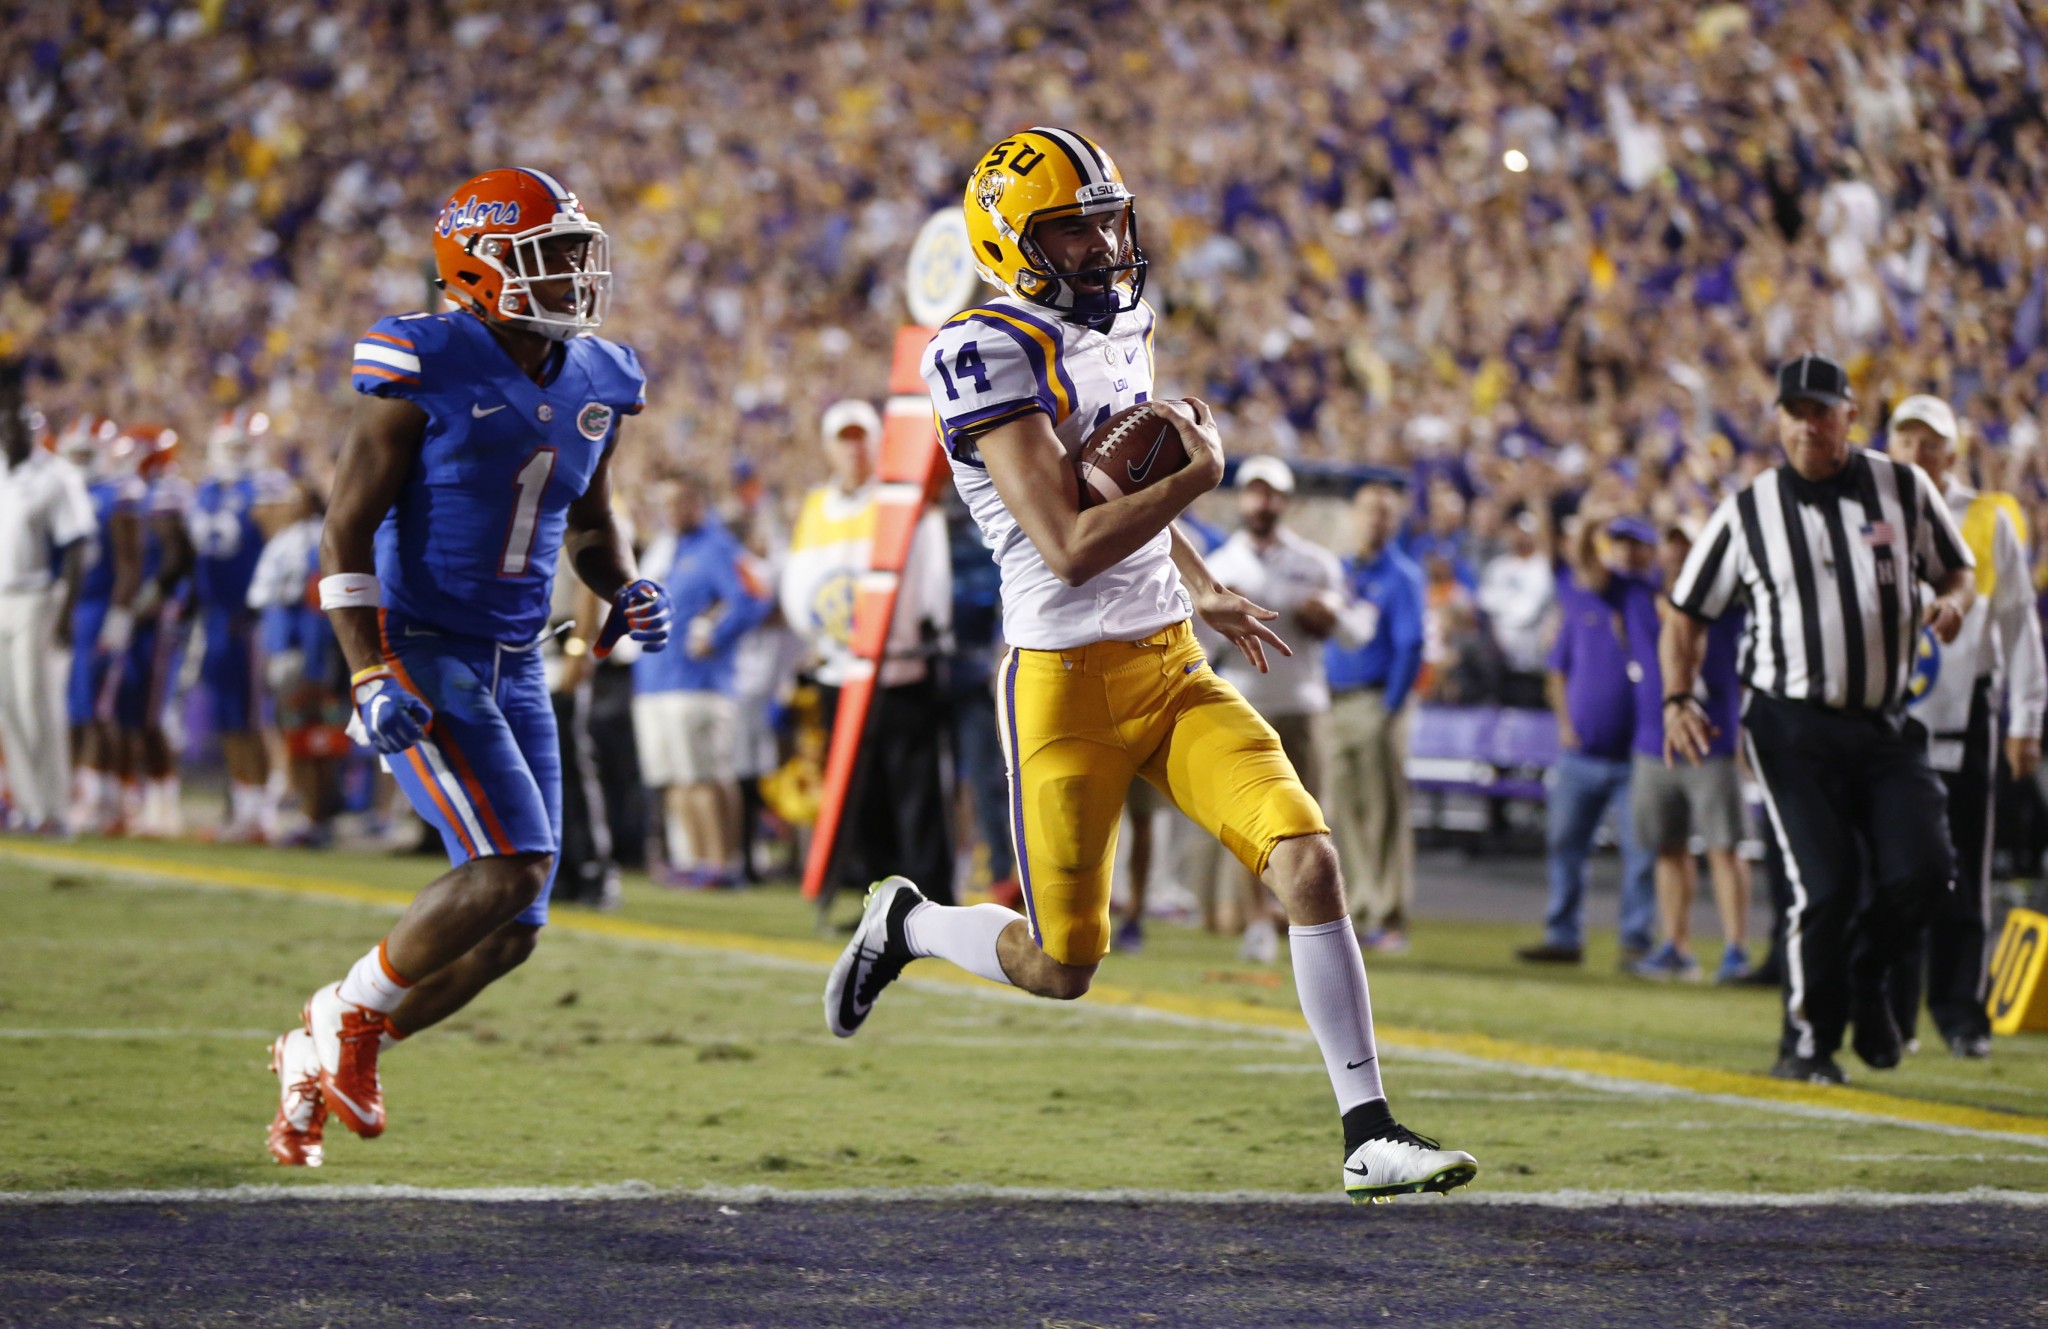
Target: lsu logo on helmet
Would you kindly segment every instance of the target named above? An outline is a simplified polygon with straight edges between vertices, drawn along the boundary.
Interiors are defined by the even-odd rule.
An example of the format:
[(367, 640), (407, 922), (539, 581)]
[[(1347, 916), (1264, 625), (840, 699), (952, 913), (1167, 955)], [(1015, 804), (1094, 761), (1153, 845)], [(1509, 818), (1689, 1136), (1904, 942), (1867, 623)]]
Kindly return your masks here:
[[(1069, 130), (1036, 126), (1000, 141), (987, 152), (970, 175), (962, 206), (973, 255), (980, 276), (1011, 295), (1075, 317), (1090, 318), (1130, 311), (1136, 307), (1143, 292), (1147, 262), (1139, 245), (1135, 200), (1110, 157), (1090, 140)], [(1121, 246), (1111, 262), (1098, 268), (1062, 272), (1057, 270), (1032, 234), (1037, 223), (1056, 217), (1097, 215), (1107, 212), (1121, 212)], [(1103, 284), (1101, 292), (1077, 291), (1076, 278)]]

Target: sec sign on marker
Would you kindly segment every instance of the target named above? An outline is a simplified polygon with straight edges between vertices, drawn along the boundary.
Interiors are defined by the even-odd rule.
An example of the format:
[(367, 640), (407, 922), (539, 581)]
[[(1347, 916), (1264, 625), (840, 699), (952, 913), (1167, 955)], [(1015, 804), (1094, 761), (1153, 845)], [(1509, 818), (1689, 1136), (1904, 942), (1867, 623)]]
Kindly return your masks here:
[(2011, 909), (1992, 959), (1987, 1007), (1993, 1032), (2002, 1036), (2030, 1029), (2048, 1029), (2048, 983), (2043, 983), (2044, 969), (2048, 969), (2048, 916), (2024, 909)]
[(958, 206), (937, 211), (924, 225), (913, 243), (908, 262), (907, 299), (913, 321), (920, 326), (935, 328), (972, 303), (981, 283), (971, 254), (965, 222)]

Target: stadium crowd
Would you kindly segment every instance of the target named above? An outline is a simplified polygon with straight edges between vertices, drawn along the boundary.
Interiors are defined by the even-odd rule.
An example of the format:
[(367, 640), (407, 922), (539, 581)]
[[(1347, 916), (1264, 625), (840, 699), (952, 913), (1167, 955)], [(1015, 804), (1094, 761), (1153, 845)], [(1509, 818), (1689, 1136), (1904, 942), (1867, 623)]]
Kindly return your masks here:
[[(955, 204), (972, 153), (1010, 126), (1070, 123), (1110, 147), (1138, 195), (1165, 388), (1212, 401), (1231, 449), (1356, 476), (1389, 467), (1405, 482), (1402, 536), (1425, 581), (1423, 701), (1539, 705), (1558, 614), (1553, 562), (1568, 515), (1582, 505), (1684, 527), (1777, 457), (1768, 429), (1774, 364), (1810, 347), (1842, 360), (1863, 403), (1857, 438), (1881, 444), (1888, 407), (1914, 391), (1942, 395), (1963, 419), (1975, 479), (2018, 496), (2032, 532), (2048, 521), (2048, 474), (2037, 415), (2048, 380), (2048, 129), (2039, 110), (2048, 47), (2018, 5), (1978, 0), (1913, 12), (1882, 4), (1347, 3), (860, 6), (590, 3), (537, 11), (340, 1), (274, 5), (214, 0), (190, 8), (11, 8), (0, 44), (7, 99), (0, 348), (59, 435), (78, 420), (150, 421), (193, 442), (261, 412), (268, 523), (301, 559), (349, 413), (348, 346), (381, 313), (430, 306), (426, 228), (454, 182), (515, 157), (559, 172), (613, 236), (614, 312), (604, 333), (639, 349), (650, 378), (648, 412), (626, 430), (624, 489), (647, 541), (676, 536), (687, 497), (722, 509), (758, 575), (773, 574), (804, 492), (826, 470), (814, 440), (830, 403), (877, 395), (902, 307), (902, 258), (926, 215)], [(979, 659), (1000, 640), (970, 540), (955, 545), (955, 626), (986, 623)], [(796, 695), (741, 669), (747, 717)], [(314, 697), (320, 760), (337, 760), (340, 710)], [(793, 678), (802, 652), (785, 641), (755, 649), (771, 678)], [(671, 820), (709, 827), (707, 802), (677, 797)], [(790, 733), (741, 775), (766, 775), (794, 750)], [(800, 818), (808, 793), (792, 787), (777, 806)], [(1005, 875), (998, 830), (984, 872)], [(718, 880), (726, 863), (678, 869)]]

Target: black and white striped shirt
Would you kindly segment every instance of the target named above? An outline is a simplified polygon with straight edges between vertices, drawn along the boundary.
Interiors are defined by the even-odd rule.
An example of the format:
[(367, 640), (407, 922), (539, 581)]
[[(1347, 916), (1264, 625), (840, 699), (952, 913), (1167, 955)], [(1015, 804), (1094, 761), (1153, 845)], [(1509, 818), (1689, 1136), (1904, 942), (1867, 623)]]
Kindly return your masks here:
[(1748, 488), (1722, 502), (1703, 531), (1671, 592), (1674, 606), (1698, 619), (1715, 620), (1738, 598), (1749, 607), (1738, 671), (1746, 687), (1777, 697), (1839, 708), (1893, 712), (1905, 704), (1926, 592), (1922, 583), (1939, 583), (1955, 569), (1975, 566), (1946, 504), (1919, 469), (1857, 448), (1840, 474), (1825, 483), (1806, 481), (1784, 464), (1759, 476)]

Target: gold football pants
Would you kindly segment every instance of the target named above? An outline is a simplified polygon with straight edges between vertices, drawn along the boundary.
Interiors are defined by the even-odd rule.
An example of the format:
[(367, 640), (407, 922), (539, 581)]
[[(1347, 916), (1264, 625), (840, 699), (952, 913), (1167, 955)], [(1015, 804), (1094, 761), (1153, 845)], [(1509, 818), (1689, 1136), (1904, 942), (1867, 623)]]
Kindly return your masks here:
[(997, 701), (1010, 785), (1010, 812), (1020, 881), (1034, 938), (1050, 957), (1064, 964), (1089, 965), (1099, 961), (1109, 948), (1111, 873), (1121, 813), (1133, 777), (1147, 780), (1259, 876), (1275, 844), (1286, 838), (1328, 832), (1318, 806), (1302, 786), (1274, 731), (1229, 683), (1213, 674), (1186, 621), (1141, 641), (1096, 643), (1064, 651), (1011, 650), (1002, 667)]

